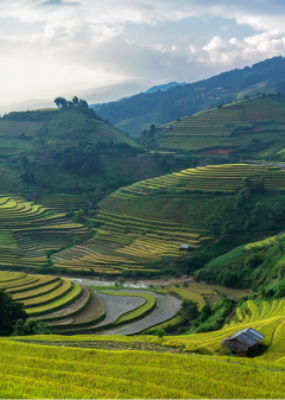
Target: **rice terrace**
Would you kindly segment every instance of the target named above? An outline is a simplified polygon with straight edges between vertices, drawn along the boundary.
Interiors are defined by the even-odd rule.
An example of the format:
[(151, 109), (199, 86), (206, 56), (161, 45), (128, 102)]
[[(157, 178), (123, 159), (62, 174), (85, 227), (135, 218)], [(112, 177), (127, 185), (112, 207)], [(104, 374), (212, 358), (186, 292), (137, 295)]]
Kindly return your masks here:
[(182, 2), (114, 1), (104, 2), (81, 0), (75, 2), (64, 0), (4, 1), (0, 11), (1, 24), (0, 175), (0, 399), (285, 399), (285, 88), (284, 5), (273, 0), (268, 7), (265, 0), (254, 6), (240, 2), (229, 4), (216, 0), (209, 4), (194, 1)]

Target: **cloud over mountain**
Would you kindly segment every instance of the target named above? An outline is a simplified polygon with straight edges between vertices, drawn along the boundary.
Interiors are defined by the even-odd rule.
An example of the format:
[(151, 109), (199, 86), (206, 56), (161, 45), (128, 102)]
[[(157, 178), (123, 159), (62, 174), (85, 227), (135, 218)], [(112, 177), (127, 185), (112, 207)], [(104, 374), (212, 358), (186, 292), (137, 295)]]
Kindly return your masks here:
[(1, 49), (0, 60), (1, 70), (0, 81), (2, 90), (5, 94), (5, 102), (34, 98), (53, 97), (57, 94), (86, 89), (102, 85), (132, 81), (144, 82), (148, 85), (173, 80), (195, 81), (230, 68), (243, 66), (276, 55), (285, 55), (285, 5), (283, 1), (254, 0), (250, 2), (242, 0), (238, 2), (205, 0), (202, 4), (195, 0), (158, 0), (154, 2), (149, 0), (76, 0), (2, 0), (0, 14), (0, 41)]

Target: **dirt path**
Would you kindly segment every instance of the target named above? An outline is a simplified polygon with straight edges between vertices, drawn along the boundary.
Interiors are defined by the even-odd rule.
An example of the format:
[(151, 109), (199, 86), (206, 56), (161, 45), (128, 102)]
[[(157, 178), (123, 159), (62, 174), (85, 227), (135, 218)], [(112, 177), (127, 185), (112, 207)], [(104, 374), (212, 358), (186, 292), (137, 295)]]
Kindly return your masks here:
[[(181, 307), (182, 302), (174, 296), (158, 294), (153, 292), (143, 290), (139, 293), (148, 293), (154, 295), (156, 299), (156, 307), (152, 312), (141, 319), (131, 322), (126, 325), (108, 330), (101, 333), (104, 334), (113, 334), (132, 335), (140, 332), (145, 330), (150, 327), (161, 323), (173, 317), (177, 314)], [(132, 292), (129, 289), (128, 292)]]

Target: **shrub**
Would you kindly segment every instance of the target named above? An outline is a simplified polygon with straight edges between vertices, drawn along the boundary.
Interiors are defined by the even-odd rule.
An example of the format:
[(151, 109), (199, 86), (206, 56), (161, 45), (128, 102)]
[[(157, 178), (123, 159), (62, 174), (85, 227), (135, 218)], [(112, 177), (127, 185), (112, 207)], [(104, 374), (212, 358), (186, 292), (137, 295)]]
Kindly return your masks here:
[(161, 328), (157, 330), (156, 334), (159, 338), (163, 338), (165, 334), (165, 330), (162, 328)]

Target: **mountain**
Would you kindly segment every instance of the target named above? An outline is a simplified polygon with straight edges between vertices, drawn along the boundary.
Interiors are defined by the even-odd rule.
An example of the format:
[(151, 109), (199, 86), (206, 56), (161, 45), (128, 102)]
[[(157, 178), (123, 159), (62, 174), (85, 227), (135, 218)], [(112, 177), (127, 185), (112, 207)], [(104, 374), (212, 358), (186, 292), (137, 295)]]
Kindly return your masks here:
[[(134, 88), (139, 86), (134, 83), (130, 83), (129, 85), (125, 84), (117, 85), (113, 85), (105, 87), (99, 88), (96, 92), (94, 91), (87, 92), (89, 97), (96, 94), (96, 98), (98, 98), (102, 93), (106, 100), (107, 95), (112, 98), (117, 97), (116, 94), (117, 93), (116, 89), (124, 90), (124, 96), (117, 99), (115, 102), (120, 102), (125, 100), (133, 96), (128, 93), (132, 87), (132, 93), (135, 91)], [(141, 92), (147, 94), (151, 93), (155, 93), (161, 91), (163, 92), (175, 87), (182, 86), (186, 85), (188, 83), (182, 82), (183, 83), (173, 82), (154, 86), (148, 89)], [(102, 105), (103, 101), (90, 105), (91, 108), (96, 109)]]
[(240, 99), (246, 96), (251, 96), (261, 93), (276, 93), (285, 91), (285, 57), (275, 57), (248, 67), (229, 71), (205, 80), (190, 84), (176, 86), (165, 91), (157, 91), (150, 93), (141, 93), (118, 102), (114, 102), (98, 105), (95, 109), (98, 114), (103, 118), (108, 120), (117, 127), (132, 136), (137, 137), (143, 130), (148, 129), (153, 124), (163, 124), (181, 117), (222, 104), (228, 103), (236, 99)]
[(212, 159), (238, 160), (243, 159), (263, 159), (285, 161), (285, 95), (277, 94), (275, 95), (261, 95), (237, 101), (230, 104), (187, 116), (167, 124), (152, 128), (141, 135), (140, 142), (151, 149), (159, 151), (173, 151), (183, 153), (189, 153), (201, 160)]
[(23, 112), (12, 112), (3, 116), (0, 120), (0, 193), (5, 194), (21, 194), (33, 201), (40, 201), (48, 206), (70, 210), (95, 201), (121, 186), (132, 183), (138, 180), (159, 175), (172, 170), (180, 170), (186, 162), (175, 157), (166, 161), (165, 157), (146, 151), (125, 134), (102, 119), (89, 108), (87, 103), (83, 101), (74, 104), (63, 99), (63, 107)]
[(163, 92), (175, 87), (180, 86), (184, 86), (188, 84), (185, 82), (180, 83), (176, 82), (170, 82), (168, 83), (156, 86), (154, 86), (144, 92), (145, 93), (147, 94), (151, 93), (155, 93), (159, 91), (161, 91)]
[[(137, 182), (129, 186), (122, 187), (99, 202), (95, 213), (85, 216), (85, 223), (93, 229), (93, 237), (79, 246), (71, 247), (53, 255), (52, 260), (55, 267), (75, 270), (84, 269), (93, 273), (115, 276), (121, 274), (132, 277), (145, 276), (160, 276), (164, 274), (180, 276), (193, 273), (212, 259), (244, 243), (255, 240), (260, 240), (283, 230), (285, 219), (285, 171), (279, 168), (246, 164), (227, 164), (198, 167)], [(185, 260), (180, 257), (186, 254), (189, 259)]]

